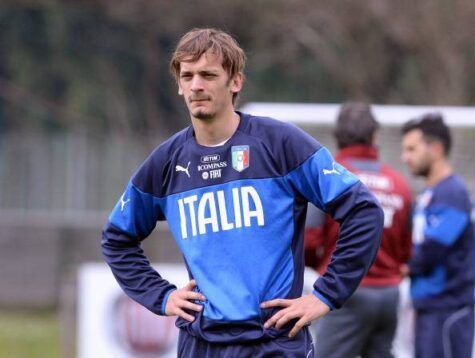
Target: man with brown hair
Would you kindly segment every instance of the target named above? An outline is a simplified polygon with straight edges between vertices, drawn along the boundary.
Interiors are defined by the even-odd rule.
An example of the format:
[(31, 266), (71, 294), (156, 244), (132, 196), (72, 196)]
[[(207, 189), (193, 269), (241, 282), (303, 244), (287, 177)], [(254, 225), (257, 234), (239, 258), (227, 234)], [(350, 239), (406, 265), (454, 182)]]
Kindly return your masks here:
[[(122, 288), (132, 298), (157, 314), (178, 316), (177, 325), (180, 329), (178, 353), (180, 357), (242, 357), (261, 356), (312, 357), (313, 346), (307, 325), (334, 308), (339, 308), (354, 290), (371, 263), (379, 244), (383, 214), (375, 199), (361, 182), (342, 167), (335, 164), (329, 152), (311, 137), (296, 127), (268, 118), (257, 117), (235, 111), (234, 104), (243, 84), (245, 54), (230, 35), (216, 29), (195, 29), (182, 37), (172, 57), (171, 70), (177, 81), (179, 94), (183, 96), (191, 118), (191, 125), (158, 146), (133, 176), (119, 202), (114, 209), (103, 232), (102, 248), (104, 257)], [(344, 250), (329, 267), (328, 274), (317, 281), (313, 294), (302, 296), (303, 276), (303, 224), (308, 200), (342, 221), (341, 243), (345, 245), (358, 242), (358, 250)], [(157, 220), (166, 220), (186, 262), (191, 282), (179, 290), (153, 270), (140, 248), (140, 243), (155, 227)]]
[[(406, 181), (395, 169), (379, 160), (376, 144), (379, 125), (374, 117), (369, 105), (365, 103), (344, 103), (339, 113), (334, 134), (337, 142), (338, 150), (335, 160), (358, 176), (379, 200), (385, 213), (384, 227), (381, 244), (375, 262), (363, 279), (360, 286), (342, 309), (332, 312), (316, 323), (316, 358), (364, 357), (376, 358), (393, 357), (391, 350), (397, 324), (397, 312), (399, 292), (398, 287), (401, 280), (400, 270), (409, 258), (411, 245), (410, 215), (411, 209), (411, 201), (410, 188)], [(306, 264), (314, 268), (321, 274), (325, 273), (333, 255), (337, 255), (339, 249), (337, 240), (340, 224), (327, 215), (320, 226), (313, 227), (308, 225), (305, 238)], [(315, 217), (323, 214), (314, 213), (310, 221), (315, 221)]]
[(471, 358), (474, 333), (475, 246), (474, 230), (471, 220), (471, 204), (469, 192), (462, 178), (454, 172), (449, 160), (452, 141), (449, 128), (438, 113), (431, 113), (407, 122), (402, 129), (402, 159), (412, 173), (425, 179), (427, 187), (418, 197), (414, 212), (414, 228), (413, 232), (414, 254), (403, 272), (411, 276), (411, 299), (416, 312), (415, 341), (415, 357), (420, 358), (440, 358), (444, 357)]

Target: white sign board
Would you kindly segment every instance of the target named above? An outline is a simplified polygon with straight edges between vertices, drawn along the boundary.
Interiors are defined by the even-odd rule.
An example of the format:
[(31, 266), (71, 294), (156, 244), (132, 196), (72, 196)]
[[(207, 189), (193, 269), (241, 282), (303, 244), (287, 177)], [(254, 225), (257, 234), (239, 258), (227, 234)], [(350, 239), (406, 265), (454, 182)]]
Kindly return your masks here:
[[(153, 357), (169, 358), (178, 356), (176, 350), (178, 334), (178, 330), (175, 326), (175, 317), (164, 317), (155, 315), (126, 296), (118, 285), (108, 267), (104, 264), (83, 264), (79, 269), (78, 288), (78, 337), (77, 346), (79, 358), (110, 358)], [(188, 281), (188, 275), (183, 265), (168, 264), (170, 265), (154, 265), (158, 272), (179, 287), (184, 286)]]

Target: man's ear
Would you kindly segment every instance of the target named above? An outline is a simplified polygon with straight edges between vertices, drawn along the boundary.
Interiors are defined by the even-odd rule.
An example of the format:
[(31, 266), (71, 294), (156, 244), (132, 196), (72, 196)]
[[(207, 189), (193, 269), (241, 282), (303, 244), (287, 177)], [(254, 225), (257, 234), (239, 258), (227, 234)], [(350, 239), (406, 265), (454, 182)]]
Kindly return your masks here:
[(237, 72), (231, 80), (231, 87), (230, 85), (231, 92), (236, 93), (240, 92), (240, 91), (242, 88), (244, 80), (244, 76), (242, 72)]
[(180, 96), (183, 95), (183, 91), (179, 83), (177, 83), (178, 87), (178, 93)]
[(442, 158), (446, 156), (443, 144), (439, 141), (435, 140), (430, 143), (430, 149), (431, 151), (433, 156), (437, 158)]

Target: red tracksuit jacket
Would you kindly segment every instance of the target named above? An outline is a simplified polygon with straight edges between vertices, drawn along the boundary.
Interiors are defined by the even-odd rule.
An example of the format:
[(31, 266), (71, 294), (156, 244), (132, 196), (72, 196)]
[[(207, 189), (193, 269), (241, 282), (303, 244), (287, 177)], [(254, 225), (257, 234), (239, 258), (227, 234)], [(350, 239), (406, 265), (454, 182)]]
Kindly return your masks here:
[[(335, 157), (336, 161), (357, 175), (360, 179), (380, 201), (385, 214), (385, 222), (381, 245), (374, 263), (361, 283), (362, 286), (380, 286), (397, 285), (401, 281), (400, 270), (400, 265), (407, 262), (410, 256), (412, 244), (411, 235), (411, 195), (409, 186), (405, 179), (393, 168), (379, 161), (377, 150), (373, 147), (362, 145), (355, 145), (340, 150)], [(320, 274), (324, 273), (333, 253), (339, 230), (339, 224), (327, 215), (322, 224), (316, 227), (307, 227), (305, 231), (305, 259), (306, 265), (315, 268)]]

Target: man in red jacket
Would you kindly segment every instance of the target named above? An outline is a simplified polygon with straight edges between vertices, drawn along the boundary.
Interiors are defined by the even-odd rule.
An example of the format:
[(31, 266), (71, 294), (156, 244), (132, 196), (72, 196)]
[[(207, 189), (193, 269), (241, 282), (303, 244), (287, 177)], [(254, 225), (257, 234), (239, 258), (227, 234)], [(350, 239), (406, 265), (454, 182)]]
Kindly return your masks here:
[[(397, 324), (397, 308), (399, 299), (400, 267), (409, 259), (411, 247), (411, 231), (410, 224), (411, 198), (409, 186), (403, 177), (394, 169), (378, 160), (378, 152), (375, 146), (376, 137), (379, 125), (372, 113), (369, 105), (362, 103), (348, 103), (343, 105), (338, 117), (335, 134), (339, 150), (335, 157), (336, 161), (357, 175), (361, 180), (379, 200), (383, 208), (385, 216), (384, 230), (381, 245), (374, 263), (364, 278), (360, 286), (343, 308), (331, 312), (317, 323), (316, 334), (316, 358), (367, 357), (393, 357), (391, 350)], [(316, 210), (309, 210), (305, 235), (305, 245), (306, 265), (315, 268), (320, 274), (324, 273), (334, 251), (350, 249), (335, 246), (340, 224)]]

